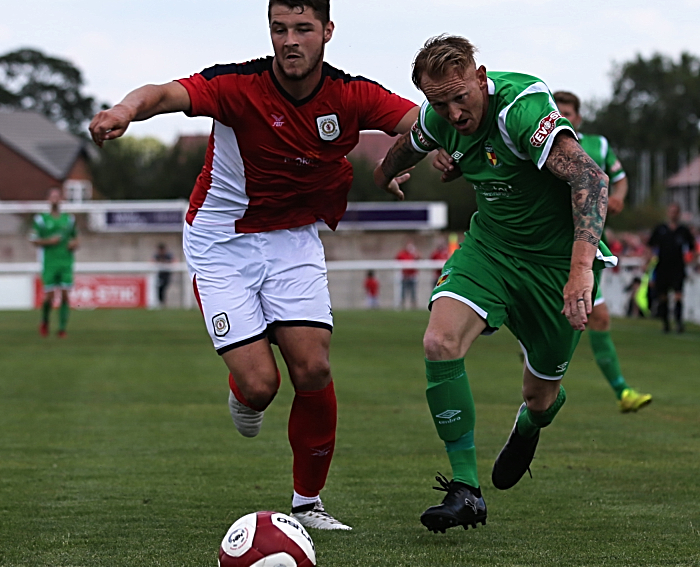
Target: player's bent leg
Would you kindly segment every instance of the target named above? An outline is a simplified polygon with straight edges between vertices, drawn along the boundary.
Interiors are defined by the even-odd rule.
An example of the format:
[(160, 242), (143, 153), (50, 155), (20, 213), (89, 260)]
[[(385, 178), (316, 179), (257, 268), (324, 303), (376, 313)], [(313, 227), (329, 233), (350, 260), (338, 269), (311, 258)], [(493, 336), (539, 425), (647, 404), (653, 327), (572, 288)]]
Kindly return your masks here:
[(325, 485), (334, 453), (337, 421), (337, 402), (330, 368), (329, 355), (331, 332), (327, 325), (311, 326), (290, 325), (280, 324), (274, 326), (275, 337), (290, 374), (295, 393), (288, 424), (288, 437), (293, 453), (293, 469), (294, 491), (292, 501), (292, 515), (306, 528), (333, 530), (348, 530), (353, 529), (335, 518), (326, 511), (320, 497), (320, 492)]
[(59, 310), (59, 322), (58, 337), (66, 337), (66, 330), (70, 312), (69, 293), (69, 289), (63, 288), (61, 291), (61, 302)]
[(675, 291), (674, 296), (674, 318), (676, 325), (676, 332), (680, 334), (684, 332), (685, 330), (683, 319), (683, 293), (682, 291), (683, 279), (682, 277), (680, 283), (681, 291)]
[(469, 305), (448, 297), (440, 297), (433, 303), (430, 320), (424, 339), (427, 386), (426, 397), (439, 437), (443, 440), (452, 468), (453, 478), (450, 482), (442, 475), (435, 478), (441, 486), (433, 488), (447, 493), (441, 504), (428, 508), (421, 516), (421, 523), (435, 533), (460, 525), (465, 528), (486, 522), (487, 512), (478, 481), (476, 454), (474, 442), (475, 407), (464, 364), (464, 356), (475, 339), (486, 327), (486, 323)]
[(252, 343), (243, 345), (222, 353), (222, 357), (230, 372), (229, 409), (234, 423), (238, 431), (245, 437), (254, 437), (260, 432), (264, 411), (274, 398), (279, 387), (279, 375), (269, 342), (264, 337)]
[(638, 410), (652, 402), (652, 395), (638, 392), (629, 386), (622, 374), (616, 350), (610, 334), (610, 317), (606, 304), (602, 303), (594, 306), (592, 313), (589, 317), (588, 328), (589, 339), (596, 362), (608, 382), (615, 393), (620, 411), (624, 413)]
[(42, 304), (42, 317), (40, 325), (39, 332), (41, 336), (46, 337), (49, 335), (49, 329), (50, 313), (53, 305), (54, 297), (54, 289), (48, 289), (44, 288), (44, 300)]
[(549, 425), (563, 405), (566, 399), (566, 394), (559, 377), (542, 378), (537, 376), (526, 366), (524, 371), (523, 388), (523, 396), (525, 401), (518, 410), (514, 426), (506, 443), (496, 459), (492, 472), (492, 481), (495, 487), (502, 490), (508, 489), (515, 485), (529, 469), (535, 453), (539, 440), (541, 429)]

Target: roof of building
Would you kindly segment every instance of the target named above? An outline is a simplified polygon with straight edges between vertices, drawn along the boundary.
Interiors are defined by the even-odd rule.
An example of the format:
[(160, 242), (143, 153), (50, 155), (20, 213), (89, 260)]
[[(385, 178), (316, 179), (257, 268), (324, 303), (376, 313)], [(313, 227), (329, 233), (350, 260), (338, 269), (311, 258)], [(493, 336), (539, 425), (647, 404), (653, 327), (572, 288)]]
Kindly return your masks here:
[(678, 172), (667, 179), (666, 183), (667, 187), (677, 187), (696, 186), (700, 185), (700, 156), (698, 156), (687, 165), (679, 170)]
[(0, 111), (0, 142), (12, 149), (57, 180), (63, 180), (67, 177), (79, 154), (85, 146), (85, 142), (79, 138), (58, 128), (55, 124), (39, 113), (28, 111)]

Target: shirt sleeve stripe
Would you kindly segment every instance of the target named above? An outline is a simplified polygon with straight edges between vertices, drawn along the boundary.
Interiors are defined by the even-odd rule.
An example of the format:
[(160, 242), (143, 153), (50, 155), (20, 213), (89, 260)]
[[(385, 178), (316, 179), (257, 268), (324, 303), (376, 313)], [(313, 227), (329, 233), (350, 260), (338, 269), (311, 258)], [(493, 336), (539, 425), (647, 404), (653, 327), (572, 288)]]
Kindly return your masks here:
[(567, 130), (571, 132), (574, 137), (576, 137), (575, 131), (567, 125), (562, 125), (554, 129), (549, 135), (544, 146), (542, 153), (537, 164), (538, 169), (542, 169), (549, 155), (552, 146), (554, 141), (557, 134), (563, 130)]

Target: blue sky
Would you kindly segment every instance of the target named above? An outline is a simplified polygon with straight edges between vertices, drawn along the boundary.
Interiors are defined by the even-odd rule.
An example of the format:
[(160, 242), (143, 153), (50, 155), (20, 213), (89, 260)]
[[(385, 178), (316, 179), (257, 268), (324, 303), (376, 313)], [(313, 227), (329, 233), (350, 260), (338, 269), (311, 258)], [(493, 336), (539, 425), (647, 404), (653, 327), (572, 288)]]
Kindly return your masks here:
[[(331, 16), (336, 24), (336, 33), (327, 48), (326, 61), (352, 74), (360, 74), (383, 83), (388, 88), (419, 103), (422, 99), (410, 81), (410, 65), (415, 52), (427, 38), (444, 32), (467, 36), (480, 50), (478, 61), (489, 69), (527, 72), (545, 80), (552, 90), (564, 89), (576, 92), (585, 100), (609, 97), (613, 64), (658, 51), (676, 58), (683, 49), (700, 56), (700, 0), (675, 0), (671, 3), (645, 0), (556, 0), (434, 0), (423, 2), (415, 0), (331, 0)], [(108, 2), (91, 0), (27, 0), (4, 3), (0, 20), (0, 54), (22, 47), (33, 47), (70, 60), (85, 73), (86, 92), (113, 104), (140, 84), (164, 82), (196, 72), (214, 63), (238, 62), (271, 53), (266, 16), (267, 0), (152, 0)], [(209, 120), (172, 115), (133, 125), (128, 132), (136, 136), (154, 135), (169, 143), (180, 133), (203, 133), (209, 130)]]

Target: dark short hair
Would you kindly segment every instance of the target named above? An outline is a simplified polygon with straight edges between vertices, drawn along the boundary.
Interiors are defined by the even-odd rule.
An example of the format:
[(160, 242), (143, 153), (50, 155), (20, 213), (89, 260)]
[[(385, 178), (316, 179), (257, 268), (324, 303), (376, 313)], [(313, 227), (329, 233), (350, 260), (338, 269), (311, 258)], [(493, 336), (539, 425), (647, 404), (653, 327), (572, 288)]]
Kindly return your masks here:
[(554, 99), (557, 104), (569, 104), (573, 105), (574, 110), (577, 115), (581, 114), (580, 113), (580, 99), (574, 94), (570, 92), (566, 91), (557, 91), (552, 94)]
[(438, 79), (446, 76), (455, 69), (460, 69), (464, 71), (475, 66), (475, 58), (476, 48), (467, 38), (442, 34), (428, 39), (416, 56), (413, 63), (412, 82), (420, 90), (420, 81), (424, 74), (433, 79)]
[(268, 22), (271, 18), (271, 9), (273, 5), (284, 5), (291, 9), (295, 9), (300, 8), (302, 13), (303, 13), (307, 7), (312, 9), (324, 26), (330, 21), (330, 0), (269, 0), (268, 9)]

